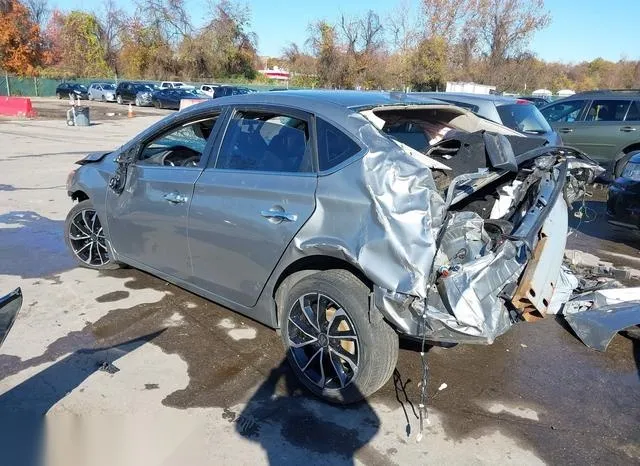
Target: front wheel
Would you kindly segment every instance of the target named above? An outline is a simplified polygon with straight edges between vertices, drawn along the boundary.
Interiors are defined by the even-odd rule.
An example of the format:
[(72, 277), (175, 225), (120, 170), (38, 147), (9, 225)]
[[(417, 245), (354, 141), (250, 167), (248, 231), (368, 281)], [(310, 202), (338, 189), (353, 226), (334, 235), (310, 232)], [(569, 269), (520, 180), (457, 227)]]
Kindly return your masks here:
[(369, 289), (355, 276), (344, 270), (328, 270), (307, 276), (285, 291), (282, 300), (281, 334), (289, 362), (298, 379), (314, 394), (332, 403), (346, 404), (356, 402), (374, 393), (386, 383), (391, 376), (396, 365), (399, 347), (397, 333), (384, 321), (370, 322), (368, 312)]
[(123, 102), (122, 96), (118, 95), (116, 99), (117, 103), (122, 106)]
[(120, 266), (113, 260), (109, 243), (99, 218), (95, 209), (90, 200), (85, 200), (75, 205), (70, 211), (65, 221), (65, 242), (76, 260), (81, 266), (93, 269), (102, 270), (116, 269)]
[(137, 96), (135, 99), (135, 102), (134, 102), (136, 106), (141, 106), (141, 102), (139, 98)]

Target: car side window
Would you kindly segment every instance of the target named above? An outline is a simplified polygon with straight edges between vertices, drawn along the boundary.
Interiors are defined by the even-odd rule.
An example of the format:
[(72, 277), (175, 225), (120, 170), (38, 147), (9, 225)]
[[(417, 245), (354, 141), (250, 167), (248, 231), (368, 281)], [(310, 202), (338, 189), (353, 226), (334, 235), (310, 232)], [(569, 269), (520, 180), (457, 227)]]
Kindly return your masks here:
[(261, 111), (237, 111), (231, 119), (222, 143), (215, 167), (217, 169), (249, 170), (254, 171), (300, 173), (309, 172), (313, 170), (308, 126), (306, 121), (285, 114)]
[(346, 160), (361, 151), (361, 147), (341, 130), (321, 119), (317, 117), (316, 125), (318, 140), (318, 152), (319, 168), (321, 171), (330, 169)]
[(627, 100), (594, 100), (589, 109), (585, 118), (586, 121), (623, 121), (623, 120), (631, 102)]
[(625, 121), (640, 121), (640, 101), (633, 101), (628, 111), (626, 116)]
[(137, 164), (148, 166), (183, 167), (198, 167), (201, 158), (219, 115), (220, 114), (184, 123), (167, 131), (156, 137), (145, 145), (139, 154)]
[(586, 101), (584, 100), (572, 100), (564, 102), (560, 102), (542, 109), (541, 112), (546, 119), (551, 123), (562, 122), (573, 122), (577, 121), (585, 105)]

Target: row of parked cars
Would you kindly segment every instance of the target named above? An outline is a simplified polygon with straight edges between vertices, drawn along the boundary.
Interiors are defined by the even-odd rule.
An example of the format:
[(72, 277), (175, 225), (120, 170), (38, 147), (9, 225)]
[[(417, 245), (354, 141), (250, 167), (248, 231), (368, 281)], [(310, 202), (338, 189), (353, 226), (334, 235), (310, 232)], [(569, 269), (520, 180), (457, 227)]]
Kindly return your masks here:
[(178, 81), (164, 81), (159, 84), (145, 81), (122, 81), (116, 85), (106, 82), (94, 82), (87, 86), (77, 83), (62, 83), (56, 89), (56, 95), (59, 99), (73, 96), (78, 99), (96, 100), (106, 102), (116, 102), (120, 104), (132, 103), (138, 106), (154, 106), (158, 108), (179, 109), (181, 99), (214, 98), (232, 95), (243, 94), (256, 91), (245, 87), (211, 84), (203, 84), (197, 89), (193, 86)]

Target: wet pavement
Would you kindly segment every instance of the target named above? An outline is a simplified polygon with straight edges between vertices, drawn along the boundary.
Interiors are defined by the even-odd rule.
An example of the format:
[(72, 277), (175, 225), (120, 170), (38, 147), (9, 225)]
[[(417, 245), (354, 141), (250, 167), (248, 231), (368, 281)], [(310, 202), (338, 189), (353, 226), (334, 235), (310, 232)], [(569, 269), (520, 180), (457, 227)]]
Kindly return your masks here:
[[(490, 346), (428, 347), (429, 368), (429, 421), (422, 440), (417, 443), (420, 357), (416, 343), (403, 341), (396, 374), (381, 390), (365, 402), (349, 407), (330, 406), (310, 396), (296, 381), (285, 362), (280, 338), (273, 330), (143, 272), (129, 268), (103, 273), (76, 268), (65, 253), (60, 229), (71, 203), (63, 189), (64, 181), (81, 148), (104, 149), (124, 141), (135, 130), (106, 122), (73, 139), (47, 121), (0, 125), (0, 139), (11, 142), (11, 149), (0, 155), (0, 169), (4, 174), (0, 188), (0, 290), (22, 286), (25, 304), (0, 354), (0, 430), (14, 435), (0, 439), (0, 449), (16, 460), (6, 464), (26, 464), (42, 455), (57, 464), (115, 464), (298, 464), (302, 462), (332, 464), (391, 464), (444, 462), (458, 464), (628, 464), (640, 462), (640, 342), (617, 335), (605, 354), (587, 348), (553, 316), (532, 324), (520, 323)], [(612, 231), (600, 216), (593, 222), (582, 223), (570, 238), (568, 247), (594, 253), (618, 265), (637, 266), (638, 246), (634, 236)], [(34, 132), (57, 142), (31, 139)], [(40, 415), (47, 413), (44, 441)], [(131, 120), (138, 127), (153, 120)]]

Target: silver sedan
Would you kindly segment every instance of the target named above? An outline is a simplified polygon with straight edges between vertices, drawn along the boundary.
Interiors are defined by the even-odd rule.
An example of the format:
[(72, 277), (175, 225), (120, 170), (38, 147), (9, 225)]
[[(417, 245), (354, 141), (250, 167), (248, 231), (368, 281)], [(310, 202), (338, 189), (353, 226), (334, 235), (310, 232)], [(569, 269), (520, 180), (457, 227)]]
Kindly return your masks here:
[(545, 145), (545, 139), (527, 138), (512, 130), (445, 103), (376, 92), (328, 91), (284, 91), (276, 93), (255, 93), (211, 100), (166, 117), (114, 152), (90, 153), (69, 176), (67, 190), (76, 203), (66, 219), (66, 243), (79, 265), (100, 270), (126, 264), (148, 272), (279, 330), (294, 373), (315, 394), (335, 403), (355, 402), (377, 391), (392, 375), (398, 356), (399, 336), (426, 341), (488, 344), (530, 314), (544, 314), (554, 302), (567, 232), (567, 203), (582, 195), (598, 169), (575, 150)]
[(94, 100), (114, 102), (115, 100), (115, 85), (110, 83), (92, 83), (88, 88), (88, 95), (89, 100)]

